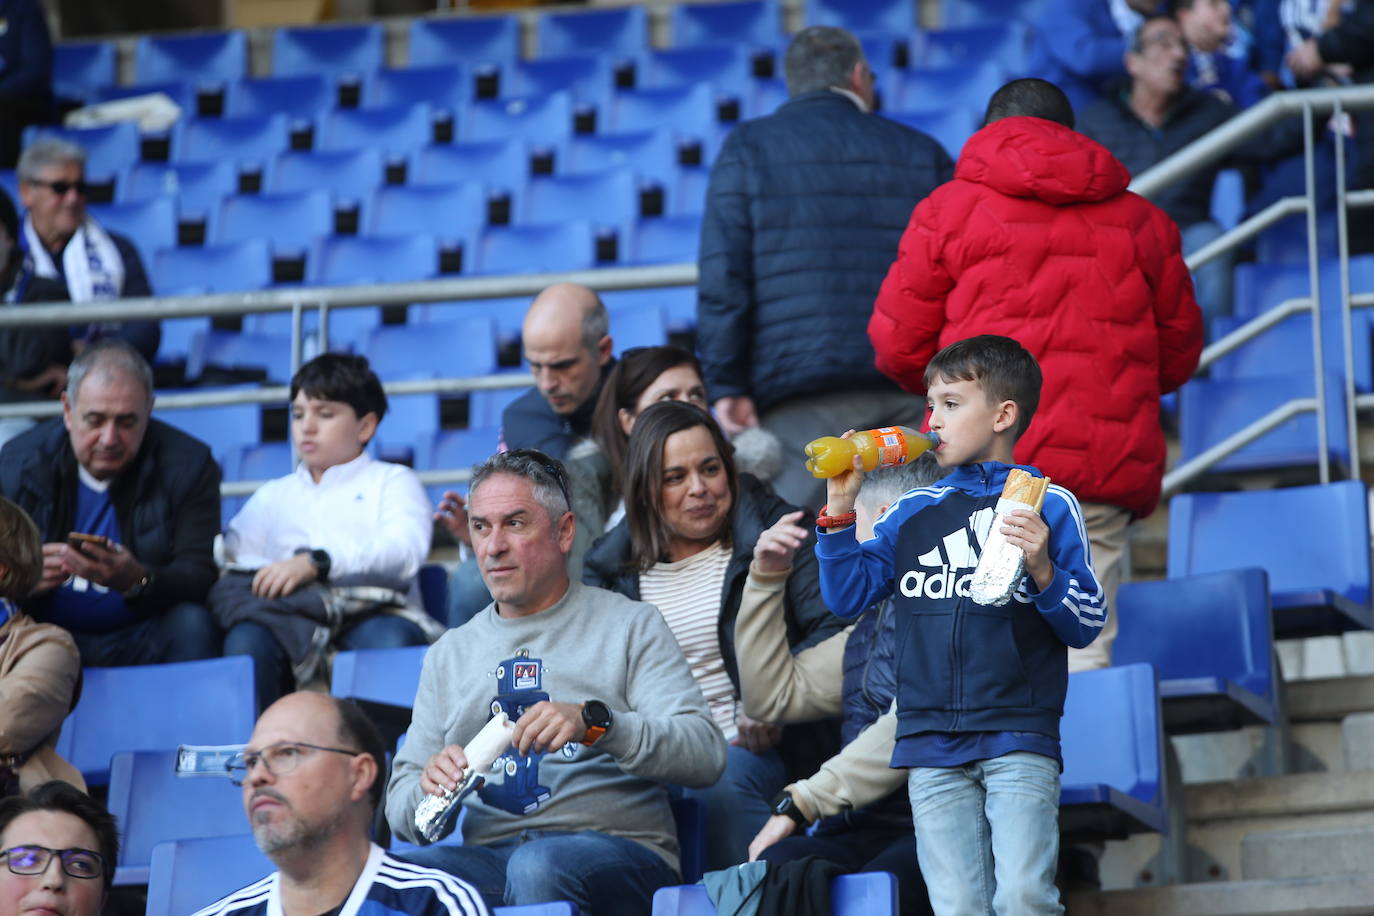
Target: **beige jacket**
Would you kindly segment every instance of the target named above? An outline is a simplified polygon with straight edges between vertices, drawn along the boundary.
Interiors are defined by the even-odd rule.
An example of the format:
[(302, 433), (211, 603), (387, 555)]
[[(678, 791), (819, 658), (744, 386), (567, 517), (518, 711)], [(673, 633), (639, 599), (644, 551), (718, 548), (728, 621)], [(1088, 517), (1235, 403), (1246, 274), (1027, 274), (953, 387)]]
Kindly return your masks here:
[(70, 634), (58, 626), (38, 623), (26, 615), (16, 613), (0, 630), (0, 758), (33, 752), (18, 770), (22, 792), (49, 780), (60, 779), (85, 791), (86, 786), (79, 772), (56, 754), (55, 745), (61, 724), (71, 709), (81, 670), (79, 652)]
[[(762, 721), (790, 723), (838, 715), (842, 710), (843, 655), (852, 626), (793, 656), (788, 646), (782, 608), (783, 590), (788, 573), (764, 573), (751, 564), (735, 625), (741, 691), (744, 713)], [(885, 797), (906, 782), (906, 770), (889, 768), (895, 741), (895, 705), (810, 777), (787, 786), (798, 808), (811, 820), (859, 807)]]

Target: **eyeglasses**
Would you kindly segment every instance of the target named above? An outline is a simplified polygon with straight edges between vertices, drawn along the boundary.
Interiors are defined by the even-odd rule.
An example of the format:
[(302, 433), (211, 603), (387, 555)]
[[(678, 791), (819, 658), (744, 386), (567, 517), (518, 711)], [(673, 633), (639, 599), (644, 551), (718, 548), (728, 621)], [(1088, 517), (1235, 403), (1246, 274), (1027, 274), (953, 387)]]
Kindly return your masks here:
[(60, 197), (66, 196), (68, 192), (74, 190), (81, 196), (87, 196), (90, 185), (82, 179), (74, 182), (62, 181), (44, 181), (36, 179), (27, 179), (26, 183), (37, 186), (45, 187), (49, 189), (56, 195)]
[(510, 451), (508, 455), (530, 461), (555, 479), (569, 512), (572, 511), (571, 499), (565, 471), (558, 462), (549, 463), (548, 455), (533, 449), (515, 449)]
[(306, 749), (356, 756), (367, 752), (356, 750), (322, 746), (301, 742), (274, 744), (256, 752), (238, 752), (224, 764), (233, 784), (242, 785), (260, 761), (271, 775), (279, 776), (289, 773), (295, 769), (303, 757), (308, 756)]
[(102, 877), (105, 868), (103, 856), (95, 851), (78, 848), (71, 848), (58, 850), (36, 845), (14, 846), (0, 853), (6, 860), (10, 872), (17, 875), (37, 875), (45, 873), (54, 855), (58, 857), (63, 871), (72, 878), (95, 879)]

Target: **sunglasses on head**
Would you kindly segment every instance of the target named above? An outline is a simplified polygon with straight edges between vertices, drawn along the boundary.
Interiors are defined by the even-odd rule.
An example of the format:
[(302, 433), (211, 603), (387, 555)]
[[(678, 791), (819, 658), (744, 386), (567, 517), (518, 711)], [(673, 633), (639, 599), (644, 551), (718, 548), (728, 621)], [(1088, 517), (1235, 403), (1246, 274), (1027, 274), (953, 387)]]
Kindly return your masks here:
[(46, 187), (59, 197), (64, 196), (70, 191), (74, 190), (83, 197), (88, 194), (89, 186), (83, 179), (74, 182), (62, 181), (45, 181), (33, 179), (26, 182), (32, 185)]

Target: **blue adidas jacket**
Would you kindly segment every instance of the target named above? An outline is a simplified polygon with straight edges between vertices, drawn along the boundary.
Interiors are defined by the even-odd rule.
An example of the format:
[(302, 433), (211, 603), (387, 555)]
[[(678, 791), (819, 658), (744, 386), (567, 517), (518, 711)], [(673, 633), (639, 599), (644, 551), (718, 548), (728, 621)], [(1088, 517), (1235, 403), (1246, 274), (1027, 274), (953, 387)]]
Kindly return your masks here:
[(1011, 465), (990, 462), (959, 467), (936, 486), (908, 491), (877, 521), (874, 539), (859, 544), (852, 528), (817, 536), (822, 596), (835, 615), (853, 617), (886, 594), (894, 595), (896, 615), (898, 738), (923, 732), (1028, 731), (1058, 737), (1067, 683), (1067, 646), (1084, 647), (1100, 633), (1108, 615), (1103, 593), (1092, 570), (1086, 530), (1078, 502), (1069, 491), (1051, 484), (1041, 512), (1050, 529), (1050, 556), (1056, 573), (1049, 587), (1040, 593), (1026, 576), (1011, 601), (1001, 607), (980, 605), (966, 595)]

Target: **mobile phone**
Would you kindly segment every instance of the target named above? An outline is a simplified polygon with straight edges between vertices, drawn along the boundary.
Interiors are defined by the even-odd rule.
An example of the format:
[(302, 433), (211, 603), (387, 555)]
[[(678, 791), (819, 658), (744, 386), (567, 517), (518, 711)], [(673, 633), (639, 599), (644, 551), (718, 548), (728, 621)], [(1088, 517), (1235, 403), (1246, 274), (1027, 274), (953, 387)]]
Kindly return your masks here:
[(102, 546), (107, 548), (111, 548), (112, 544), (108, 537), (73, 531), (68, 533), (68, 541), (78, 546), (85, 544), (93, 544)]

